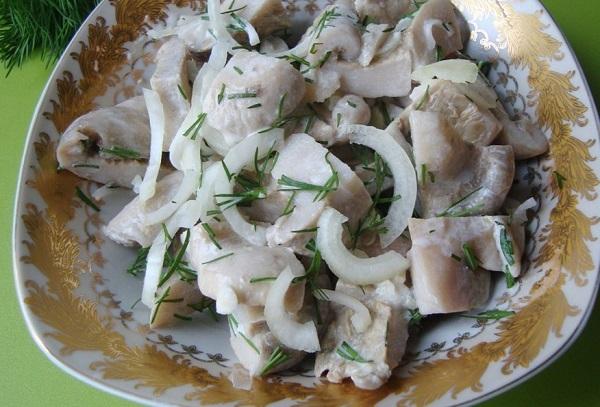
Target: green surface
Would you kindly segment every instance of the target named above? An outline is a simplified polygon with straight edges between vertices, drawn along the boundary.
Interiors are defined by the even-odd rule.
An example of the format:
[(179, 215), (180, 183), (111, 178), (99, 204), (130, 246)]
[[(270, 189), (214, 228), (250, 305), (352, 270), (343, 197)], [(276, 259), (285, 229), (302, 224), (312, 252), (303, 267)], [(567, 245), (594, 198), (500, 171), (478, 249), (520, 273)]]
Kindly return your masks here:
[[(94, 389), (71, 377), (56, 367), (39, 351), (27, 332), (16, 298), (12, 273), (11, 248), (11, 233), (13, 210), (13, 199), (22, 151), (30, 119), (49, 72), (40, 61), (31, 61), (20, 70), (15, 70), (8, 79), (4, 79), (4, 71), (0, 70), (0, 133), (2, 144), (0, 151), (0, 247), (0, 300), (2, 317), (0, 321), (0, 406), (128, 406), (133, 404)], [(597, 381), (600, 376), (600, 352), (597, 345), (600, 334), (600, 314), (596, 308), (585, 331), (570, 350), (551, 366), (524, 384), (486, 403), (487, 406), (589, 406), (600, 405), (600, 393)], [(598, 46), (600, 35), (597, 24), (600, 19), (600, 2), (584, 0), (544, 0), (572, 44), (583, 66), (597, 100), (600, 95), (600, 50)]]

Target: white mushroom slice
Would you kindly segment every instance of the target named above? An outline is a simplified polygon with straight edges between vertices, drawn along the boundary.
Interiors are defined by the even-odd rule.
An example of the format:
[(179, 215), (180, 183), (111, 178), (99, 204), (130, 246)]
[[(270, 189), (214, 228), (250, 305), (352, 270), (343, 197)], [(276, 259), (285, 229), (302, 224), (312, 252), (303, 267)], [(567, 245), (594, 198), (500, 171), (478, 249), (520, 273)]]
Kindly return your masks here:
[(163, 151), (168, 151), (170, 145), (178, 130), (186, 116), (190, 108), (191, 90), (187, 68), (188, 52), (185, 43), (178, 38), (174, 37), (161, 46), (156, 56), (156, 69), (150, 80), (151, 88), (159, 94), (163, 106), (165, 123), (163, 146)]
[[(416, 302), (420, 312), (424, 315), (467, 311), (482, 306), (488, 300), (490, 287), (490, 272), (480, 268), (473, 270), (467, 265), (464, 243), (475, 247), (477, 241), (468, 239), (474, 237), (465, 235), (465, 239), (461, 241), (461, 236), (449, 235), (445, 229), (435, 231), (432, 235), (440, 236), (435, 244), (431, 243), (434, 238), (430, 236), (430, 220), (410, 219), (409, 228), (413, 241), (413, 246), (409, 255), (411, 262), (411, 275)], [(446, 226), (449, 221), (440, 219), (438, 226)]]
[[(354, 6), (358, 13), (361, 20), (368, 17), (371, 18), (380, 23), (394, 24), (404, 15), (414, 10), (414, 2), (410, 0), (354, 0)], [(369, 24), (369, 29), (372, 27)]]
[(132, 180), (137, 176), (142, 177), (145, 172), (150, 149), (150, 134), (149, 121), (144, 98), (140, 96), (128, 100), (113, 107), (99, 109), (86, 114), (75, 120), (65, 131), (60, 139), (56, 154), (60, 167), (70, 171), (83, 178), (89, 179), (104, 184), (110, 184), (130, 188)]
[[(224, 222), (215, 222), (208, 224), (201, 224), (191, 229), (191, 237), (188, 252), (191, 267), (197, 271), (200, 291), (206, 296), (217, 301), (217, 313), (230, 313), (239, 303), (251, 306), (264, 306), (271, 282), (267, 281), (253, 282), (253, 279), (262, 279), (276, 277), (287, 267), (291, 268), (297, 276), (304, 274), (304, 268), (291, 251), (284, 248), (275, 248), (251, 246), (246, 243), (230, 230)], [(304, 288), (303, 284), (294, 284), (286, 298), (288, 309), (298, 311), (303, 303)]]
[(313, 321), (299, 322), (286, 308), (284, 300), (287, 292), (293, 287), (291, 285), (294, 278), (298, 276), (290, 271), (290, 268), (286, 268), (271, 285), (265, 303), (265, 317), (268, 327), (276, 338), (285, 346), (292, 349), (308, 352), (314, 352), (320, 350), (319, 340), (315, 325)]
[(178, 172), (174, 172), (160, 180), (156, 185), (156, 191), (153, 197), (146, 202), (142, 202), (139, 196), (135, 198), (122, 209), (103, 229), (104, 234), (109, 238), (117, 243), (127, 246), (138, 244), (143, 247), (149, 247), (161, 230), (161, 224), (149, 224), (146, 218), (148, 214), (170, 202), (175, 195), (182, 179), (182, 173)]
[[(415, 110), (441, 113), (452, 125), (463, 139), (477, 146), (486, 146), (492, 144), (502, 129), (502, 123), (485, 107), (481, 107), (461, 91), (458, 85), (446, 80), (437, 80), (428, 85), (423, 94), (418, 96), (414, 101), (401, 115), (402, 127), (406, 129), (409, 127), (409, 119), (410, 113)], [(474, 86), (470, 84), (464, 86)]]
[(409, 266), (408, 260), (396, 252), (390, 251), (374, 258), (362, 258), (355, 255), (346, 248), (342, 239), (343, 223), (348, 219), (333, 208), (328, 208), (322, 214), (318, 223), (319, 230), (317, 234), (316, 244), (323, 258), (332, 272), (343, 281), (356, 285), (375, 284), (398, 275), (403, 275)]
[(196, 311), (204, 309), (209, 303), (200, 292), (196, 283), (183, 281), (176, 274), (168, 280), (157, 291), (157, 298), (164, 300), (155, 302), (151, 310), (150, 317), (150, 327), (154, 329), (166, 327), (180, 322)]
[(310, 35), (312, 42), (311, 48), (306, 58), (312, 65), (320, 65), (325, 58), (329, 58), (327, 54), (336, 54), (332, 58), (336, 56), (345, 61), (354, 61), (359, 57), (361, 50), (361, 35), (357, 21), (356, 13), (352, 9), (340, 4), (336, 4), (324, 8), (321, 13), (314, 21), (313, 25), (309, 30), (306, 35)]
[(368, 66), (364, 67), (355, 62), (338, 61), (336, 64), (332, 63), (332, 69), (340, 75), (340, 90), (345, 93), (354, 94), (363, 97), (371, 98), (386, 97), (400, 97), (408, 95), (411, 90), (411, 59), (407, 52), (395, 52), (382, 58), (377, 59), (371, 62)]
[[(276, 164), (271, 173), (274, 179), (279, 181), (279, 188), (287, 190), (290, 195), (294, 189), (298, 188), (291, 204), (295, 208), (289, 215), (281, 217), (267, 231), (267, 241), (269, 245), (275, 246), (284, 245), (293, 248), (301, 253), (304, 246), (313, 234), (309, 231), (315, 227), (321, 213), (327, 204), (332, 206), (348, 217), (353, 227), (365, 214), (371, 204), (371, 199), (362, 182), (350, 168), (336, 157), (328, 153), (328, 150), (306, 134), (294, 134), (288, 138), (285, 145), (281, 150)], [(303, 183), (312, 185), (318, 190), (312, 191), (306, 191), (282, 181), (284, 177)], [(327, 183), (333, 181), (327, 190)]]
[[(247, 320), (243, 317), (237, 309), (229, 316), (231, 332), (230, 343), (235, 354), (238, 359), (251, 376), (261, 376), (276, 373), (280, 371), (288, 369), (303, 360), (306, 354), (305, 352), (287, 348), (282, 346), (269, 329), (263, 316), (262, 308), (260, 308), (260, 318)], [(272, 367), (268, 366), (274, 352), (284, 354), (284, 361)]]
[(353, 310), (340, 305), (332, 304), (334, 319), (329, 325), (325, 336), (322, 341), (322, 350), (317, 355), (315, 363), (315, 375), (319, 377), (325, 374), (328, 381), (338, 383), (349, 377), (357, 387), (364, 389), (376, 389), (385, 383), (390, 376), (392, 371), (399, 363), (405, 351), (408, 334), (408, 325), (406, 317), (407, 305), (412, 307), (412, 300), (409, 289), (403, 284), (403, 279), (386, 280), (376, 286), (359, 287), (338, 282), (336, 291), (357, 298), (368, 308), (373, 322), (363, 334), (356, 331), (352, 323)]
[(503, 127), (495, 143), (512, 146), (517, 160), (523, 160), (535, 157), (543, 154), (547, 152), (549, 148), (549, 143), (544, 133), (526, 117), (522, 117), (515, 121), (511, 120), (502, 105), (498, 103), (497, 108), (492, 110), (493, 114), (499, 119)]
[(360, 333), (364, 332), (371, 324), (372, 320), (369, 311), (359, 300), (352, 296), (340, 292), (327, 289), (320, 289), (315, 296), (320, 299), (324, 299), (347, 307), (353, 310), (355, 314), (351, 316), (351, 321), (356, 331)]
[(512, 185), (515, 169), (514, 156), (511, 146), (497, 146), (477, 147), (462, 140), (451, 125), (446, 121), (442, 114), (427, 112), (413, 111), (410, 115), (415, 162), (420, 181), (419, 195), (420, 207), (420, 215), (424, 218), (439, 216), (469, 216), (493, 214), (501, 207)]
[(304, 95), (305, 86), (303, 76), (287, 62), (283, 60), (261, 55), (255, 52), (239, 52), (231, 58), (223, 70), (219, 72), (210, 87), (203, 104), (203, 111), (208, 112), (207, 121), (210, 126), (221, 132), (227, 142), (231, 147), (252, 133), (270, 127), (275, 121), (288, 115), (297, 107)]
[(389, 34), (389, 26), (386, 24), (369, 24), (365, 29), (365, 30), (362, 34), (362, 43), (361, 52), (358, 58), (358, 61), (361, 66), (365, 67), (369, 65), (375, 56), (378, 50), (386, 40)]
[(406, 33), (404, 47), (412, 53), (413, 69), (419, 66), (431, 64), (436, 61), (436, 48), (440, 48), (440, 57), (445, 57), (463, 48), (465, 43), (468, 39), (468, 27), (465, 20), (456, 9), (450, 0), (430, 0), (421, 6)]
[[(343, 125), (349, 125), (353, 124), (364, 125), (368, 124), (371, 118), (371, 111), (367, 103), (361, 97), (354, 95), (345, 95), (338, 100), (333, 107), (331, 115), (331, 123), (335, 123), (335, 128), (339, 128)], [(337, 132), (335, 141), (338, 143), (348, 142), (348, 134), (343, 132)]]
[(436, 246), (445, 258), (454, 255), (462, 257), (463, 250), (462, 245), (468, 244), (482, 268), (491, 271), (505, 272), (507, 263), (514, 278), (519, 276), (521, 268), (521, 259), (523, 251), (522, 241), (516, 237), (524, 233), (523, 226), (515, 223), (509, 224), (508, 216), (484, 216), (480, 217), (460, 217), (446, 218), (442, 217), (426, 219), (411, 219), (413, 229), (419, 234), (411, 234), (413, 245), (421, 247)]
[[(232, 9), (241, 9), (235, 13), (250, 23), (261, 38), (265, 38), (278, 31), (283, 30), (291, 26), (288, 15), (281, 0), (238, 0), (233, 4)], [(226, 12), (230, 9), (231, 2), (226, 2), (221, 4), (221, 9)]]

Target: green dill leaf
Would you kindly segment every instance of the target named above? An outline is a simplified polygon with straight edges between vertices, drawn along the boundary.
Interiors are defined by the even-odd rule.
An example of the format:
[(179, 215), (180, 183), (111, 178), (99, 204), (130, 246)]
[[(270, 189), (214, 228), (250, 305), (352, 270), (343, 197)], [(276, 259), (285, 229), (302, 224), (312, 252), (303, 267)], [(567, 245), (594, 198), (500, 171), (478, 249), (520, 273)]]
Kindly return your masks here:
[(260, 355), (260, 351), (256, 345), (242, 332), (238, 331), (238, 333), (244, 340), (256, 353)]
[(139, 248), (136, 258), (132, 264), (127, 268), (126, 272), (131, 275), (136, 276), (140, 273), (145, 271), (147, 262), (147, 258), (150, 248), (149, 246), (144, 248)]
[(278, 345), (272, 353), (259, 374), (261, 377), (267, 374), (275, 368), (286, 362), (290, 359), (290, 356), (283, 351)]
[(336, 349), (336, 353), (341, 357), (347, 360), (356, 362), (361, 363), (368, 363), (373, 362), (365, 360), (355, 349), (353, 349), (345, 340), (341, 346)]
[(257, 97), (257, 93), (255, 92), (242, 92), (238, 93), (232, 93), (227, 95), (227, 99), (231, 100), (232, 99), (238, 99), (251, 98), (255, 98)]
[(499, 320), (508, 317), (514, 316), (516, 313), (512, 311), (493, 309), (488, 311), (483, 312), (476, 315), (468, 315), (460, 314), (461, 317), (469, 318), (481, 320)]
[(202, 263), (200, 264), (204, 265), (214, 263), (218, 261), (234, 255), (234, 253), (229, 253), (224, 255), (213, 259)]
[(197, 117), (196, 121), (183, 133), (183, 137), (187, 137), (191, 135), (190, 139), (195, 140), (197, 136), (198, 132), (203, 125), (207, 116), (207, 113), (201, 112)]
[(557, 187), (562, 190), (564, 186), (564, 184), (567, 180), (567, 178), (566, 178), (557, 171), (553, 171), (553, 174)]
[(458, 262), (462, 263), (462, 258), (459, 256), (453, 253), (452, 255), (451, 253), (451, 258)]
[(469, 198), (484, 188), (480, 187), (461, 198), (457, 201), (453, 203), (444, 211), (436, 215), (438, 217), (446, 217), (444, 216), (456, 217), (465, 216), (465, 214), (471, 214), (475, 213), (479, 211), (483, 208), (483, 205), (477, 205), (471, 208), (467, 208), (459, 209), (458, 207), (463, 203)]
[(188, 97), (183, 88), (179, 83), (177, 86), (179, 92), (183, 98), (187, 101), (189, 100)]
[(102, 147), (99, 148), (99, 151), (105, 154), (112, 155), (120, 158), (127, 159), (137, 159), (141, 158), (141, 154), (134, 150), (118, 146), (113, 146), (108, 148)]
[(76, 187), (76, 194), (81, 201), (95, 211), (98, 212), (100, 211), (100, 208), (94, 203), (92, 199), (87, 196), (79, 187)]
[(91, 168), (98, 169), (100, 168), (99, 165), (90, 164), (82, 163), (72, 164), (73, 169), (74, 168)]
[(184, 321), (192, 321), (192, 317), (183, 315), (176, 313), (175, 314), (174, 312), (173, 317)]
[(257, 103), (255, 104), (254, 104), (250, 106), (247, 107), (247, 109), (252, 109), (261, 107), (262, 105), (261, 103)]
[(243, 70), (236, 66), (233, 66), (233, 68), (239, 75), (243, 75), (244, 71), (243, 73)]
[(515, 263), (513, 243), (508, 237), (506, 227), (503, 227), (500, 233), (500, 244), (502, 252), (509, 266), (513, 266)]
[(357, 105), (353, 102), (350, 100), (348, 100), (347, 103), (350, 107), (355, 108), (357, 108)]
[(318, 229), (318, 227), (312, 227), (314, 228), (310, 228), (298, 230), (292, 230), (291, 233), (312, 233), (317, 231)]
[(423, 317), (418, 308), (414, 308), (416, 309), (410, 309), (409, 312), (410, 317), (409, 324), (409, 325), (414, 326), (418, 326), (421, 324)]
[(223, 100), (225, 92), (225, 84), (222, 84), (219, 94), (217, 96), (217, 101), (220, 105)]
[(513, 288), (516, 283), (516, 281), (514, 277), (511, 273), (507, 264), (506, 266), (505, 264), (504, 271), (506, 283), (507, 288)]
[(472, 248), (469, 244), (466, 243), (462, 245), (462, 246), (464, 257), (464, 261), (466, 266), (473, 271), (476, 271), (479, 266), (480, 262), (478, 258), (475, 255)]
[(201, 225), (208, 235), (212, 243), (220, 250), (222, 250), (222, 247), (216, 239), (216, 235), (214, 231), (211, 226), (207, 223), (202, 223)]
[(276, 277), (256, 277), (258, 278), (254, 278), (250, 279), (250, 283), (252, 284), (256, 283), (267, 282), (275, 281), (276, 279)]

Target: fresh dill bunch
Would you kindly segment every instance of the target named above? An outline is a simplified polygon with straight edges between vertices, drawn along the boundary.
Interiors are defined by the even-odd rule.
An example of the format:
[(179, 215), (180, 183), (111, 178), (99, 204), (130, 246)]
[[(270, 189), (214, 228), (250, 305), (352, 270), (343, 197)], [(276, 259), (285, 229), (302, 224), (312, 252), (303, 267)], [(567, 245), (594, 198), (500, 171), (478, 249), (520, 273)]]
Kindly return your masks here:
[(69, 41), (91, 10), (98, 4), (101, 0), (0, 0), (0, 59), (7, 71), (7, 77), (14, 67), (19, 67), (31, 56), (34, 51), (40, 51), (42, 59), (49, 65), (56, 61)]

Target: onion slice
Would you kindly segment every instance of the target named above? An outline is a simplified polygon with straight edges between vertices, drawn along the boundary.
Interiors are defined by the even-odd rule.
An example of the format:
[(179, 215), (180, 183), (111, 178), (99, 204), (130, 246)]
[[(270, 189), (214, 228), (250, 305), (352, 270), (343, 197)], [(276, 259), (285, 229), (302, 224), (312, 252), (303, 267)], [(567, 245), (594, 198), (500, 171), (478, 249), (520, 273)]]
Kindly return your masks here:
[(357, 332), (362, 333), (371, 325), (372, 321), (370, 313), (367, 307), (360, 301), (354, 297), (344, 293), (327, 289), (320, 289), (318, 293), (323, 294), (318, 296), (318, 299), (322, 299), (336, 303), (347, 307), (353, 310), (354, 314), (351, 317), (351, 321)]
[(343, 223), (349, 219), (333, 208), (327, 208), (322, 214), (318, 222), (318, 230), (316, 244), (323, 258), (333, 273), (339, 278), (346, 282), (357, 285), (375, 284), (392, 278), (408, 269), (409, 263), (405, 257), (394, 251), (390, 251), (376, 257), (368, 258), (360, 258), (356, 256), (345, 247), (342, 239)]
[(144, 97), (149, 117), (151, 133), (150, 154), (148, 165), (142, 182), (139, 187), (139, 197), (141, 202), (145, 202), (154, 196), (156, 188), (156, 184), (161, 164), (162, 154), (162, 150), (165, 128), (165, 118), (163, 106), (159, 94), (155, 91), (148, 89), (143, 89)]
[(450, 60), (443, 60), (429, 65), (421, 66), (415, 69), (411, 75), (411, 79), (418, 82), (423, 83), (435, 78), (443, 80), (448, 80), (457, 83), (473, 83), (478, 79), (479, 69), (473, 62), (461, 59), (452, 59)]
[(199, 177), (199, 172), (194, 170), (184, 171), (184, 176), (174, 197), (168, 203), (156, 210), (148, 214), (145, 219), (145, 223), (148, 225), (154, 225), (163, 222), (176, 212), (179, 207), (191, 197), (198, 187)]
[(381, 243), (383, 248), (387, 247), (403, 233), (406, 228), (415, 208), (417, 193), (417, 185), (416, 174), (411, 160), (399, 143), (388, 133), (370, 126), (354, 125), (345, 125), (340, 129), (342, 134), (349, 134), (350, 143), (363, 145), (372, 149), (381, 156), (391, 170), (394, 180), (394, 196), (399, 198), (393, 201), (384, 220), (384, 225), (388, 232), (381, 236)]
[(319, 340), (315, 324), (311, 321), (304, 323), (297, 322), (285, 309), (285, 295), (295, 277), (292, 273), (289, 267), (286, 267), (272, 284), (267, 295), (264, 311), (266, 322), (270, 330), (277, 339), (285, 346), (289, 348), (307, 352), (315, 352), (320, 350)]
[(512, 221), (513, 223), (521, 226), (526, 224), (528, 220), (526, 212), (527, 210), (535, 208), (537, 206), (537, 202), (534, 198), (530, 198), (524, 202), (516, 208), (512, 215)]
[[(223, 160), (224, 165), (215, 182), (215, 195), (228, 195), (233, 194), (234, 180), (229, 178), (224, 168), (226, 167), (230, 174), (237, 174), (244, 168), (251, 165), (257, 152), (259, 157), (263, 157), (270, 150), (277, 151), (283, 140), (284, 129), (274, 129), (268, 132), (252, 134), (230, 149), (230, 150)], [(222, 214), (229, 224), (234, 232), (251, 244), (263, 247), (266, 243), (266, 229), (262, 226), (250, 223), (243, 216), (235, 205), (223, 209), (223, 206), (228, 206), (225, 202), (231, 199), (227, 197), (219, 197), (216, 202), (221, 203)]]

